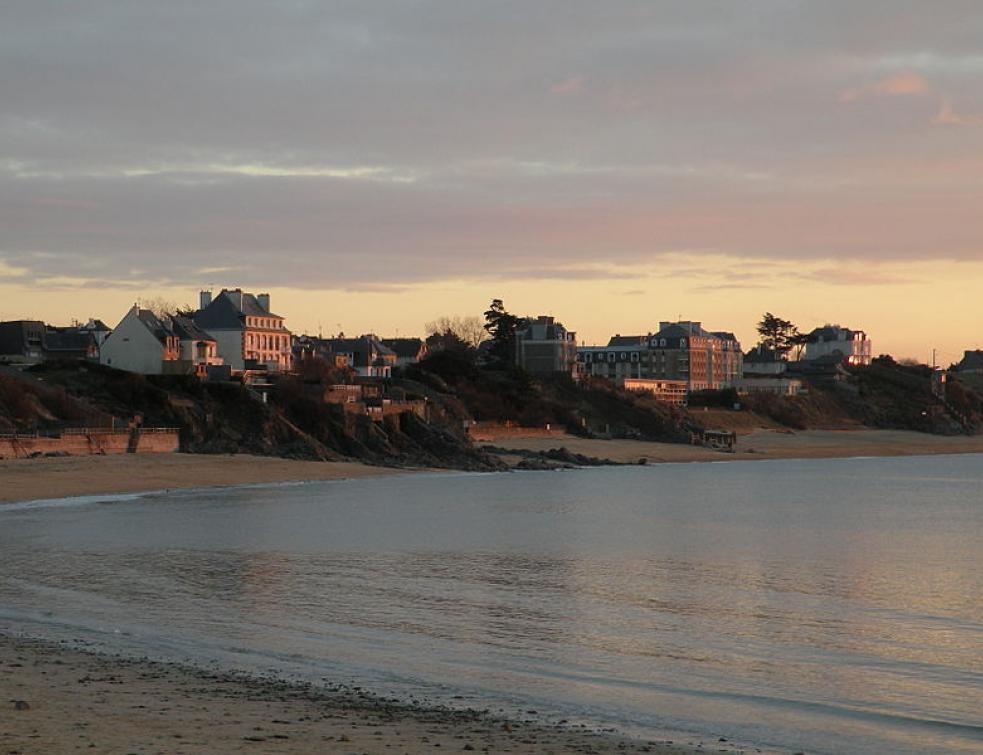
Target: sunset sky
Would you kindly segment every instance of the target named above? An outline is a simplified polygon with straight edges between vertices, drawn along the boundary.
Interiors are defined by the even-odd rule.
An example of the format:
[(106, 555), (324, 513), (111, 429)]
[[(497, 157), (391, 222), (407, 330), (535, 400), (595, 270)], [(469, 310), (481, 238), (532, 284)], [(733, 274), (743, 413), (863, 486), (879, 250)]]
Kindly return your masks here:
[(983, 344), (983, 2), (889, 0), (608, 2), (566, 0), (351, 2), (229, 0), (145, 2), (6, 0), (0, 7), (0, 319), (39, 318), (59, 324), (96, 315), (114, 326), (136, 298), (158, 296), (191, 304), (202, 286), (271, 290), (273, 307), (294, 331), (421, 335), (424, 322), (441, 315), (480, 314), (494, 296), (520, 314), (553, 313), (588, 342), (605, 342), (612, 333), (646, 332), (677, 316), (735, 332), (750, 348), (757, 319), (768, 309), (808, 329), (832, 321), (869, 332), (876, 352), (929, 360), (934, 346), (944, 364)]

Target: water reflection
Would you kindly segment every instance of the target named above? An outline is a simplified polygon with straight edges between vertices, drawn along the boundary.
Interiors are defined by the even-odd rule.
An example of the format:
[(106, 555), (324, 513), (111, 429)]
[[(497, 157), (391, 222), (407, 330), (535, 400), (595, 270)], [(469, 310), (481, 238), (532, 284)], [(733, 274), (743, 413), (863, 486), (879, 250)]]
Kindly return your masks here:
[(978, 743), (983, 675), (981, 656), (983, 573), (977, 554), (983, 514), (977, 493), (983, 476), (980, 458), (785, 464), (742, 464), (458, 478), (408, 478), (242, 492), (188, 493), (128, 504), (0, 513), (0, 606), (11, 610), (52, 612), (81, 632), (122, 630), (138, 644), (188, 648), (205, 656), (228, 650), (262, 668), (295, 660), (303, 674), (344, 673), (414, 688), (431, 683), (489, 700), (531, 699), (541, 708), (579, 711), (640, 729), (670, 726), (731, 733), (762, 741), (854, 751), (921, 751), (941, 741), (926, 722), (948, 722), (946, 748), (971, 750)]

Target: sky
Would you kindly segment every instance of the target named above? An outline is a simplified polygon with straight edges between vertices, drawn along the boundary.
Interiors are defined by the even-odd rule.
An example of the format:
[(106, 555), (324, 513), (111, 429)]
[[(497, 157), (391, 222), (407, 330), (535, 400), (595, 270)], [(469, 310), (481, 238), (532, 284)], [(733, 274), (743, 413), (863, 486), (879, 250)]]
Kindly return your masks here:
[(867, 331), (877, 352), (949, 362), (983, 343), (983, 9), (978, 0), (788, 0), (694, 1), (467, 0), (379, 2), (228, 0), (113, 1), (4, 0), (0, 10), (0, 319), (37, 318), (59, 323), (96, 316), (114, 326), (135, 300), (158, 297), (191, 304), (202, 287), (271, 291), (273, 307), (294, 331), (415, 335), (440, 315), (480, 314), (494, 297), (519, 314), (554, 314), (587, 343), (605, 343), (611, 334), (646, 333), (677, 317), (736, 332), (748, 348), (765, 310), (792, 320), (804, 331), (829, 322)]

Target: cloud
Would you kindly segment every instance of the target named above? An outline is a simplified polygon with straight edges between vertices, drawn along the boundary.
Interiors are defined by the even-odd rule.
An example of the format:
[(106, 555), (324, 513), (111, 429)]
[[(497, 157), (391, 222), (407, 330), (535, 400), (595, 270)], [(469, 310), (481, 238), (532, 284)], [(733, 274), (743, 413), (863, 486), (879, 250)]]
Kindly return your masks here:
[(932, 119), (932, 125), (951, 126), (983, 125), (983, 114), (960, 114), (955, 111), (948, 99), (943, 99), (938, 112)]
[(573, 76), (558, 82), (552, 85), (549, 90), (551, 94), (558, 95), (569, 95), (578, 93), (584, 88), (584, 81), (582, 77), (577, 76)]
[(907, 4), (903, 23), (888, 23), (897, 0), (867, 0), (847, 5), (750, 0), (719, 4), (713, 14), (698, 4), (541, 0), (532, 14), (521, 0), (378, 4), (335, 1), (272, 4), (261, 0), (212, 0), (207, 3), (89, 0), (81, 16), (66, 15), (58, 4), (15, 0), (0, 4), (0, 256), (31, 280), (59, 278), (155, 285), (167, 280), (192, 287), (206, 283), (303, 287), (415, 285), (422, 281), (485, 277), (578, 280), (615, 274), (683, 248), (698, 267), (713, 253), (795, 260), (978, 258), (983, 245), (978, 206), (979, 130), (963, 127), (927, 144), (925, 122), (890, 123), (874, 108), (831, 108), (829, 92), (854, 92), (845, 99), (925, 97), (929, 87), (951, 98), (935, 118), (939, 126), (975, 124), (983, 16), (964, 3)]
[(861, 87), (842, 90), (839, 96), (840, 102), (846, 103), (853, 102), (868, 96), (907, 96), (920, 95), (929, 91), (929, 86), (926, 80), (918, 73), (906, 72), (891, 76)]

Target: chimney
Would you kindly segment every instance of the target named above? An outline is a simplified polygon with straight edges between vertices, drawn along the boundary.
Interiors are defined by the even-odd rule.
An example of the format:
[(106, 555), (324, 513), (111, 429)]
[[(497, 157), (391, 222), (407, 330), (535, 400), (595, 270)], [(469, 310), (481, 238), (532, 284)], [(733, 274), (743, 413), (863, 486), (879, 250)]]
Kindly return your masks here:
[(199, 309), (203, 309), (207, 308), (210, 304), (212, 300), (212, 295), (211, 291), (202, 290), (204, 291), (200, 291), (199, 298)]
[(269, 293), (262, 293), (257, 295), (257, 300), (261, 307), (268, 312), (270, 312), (270, 297)]

